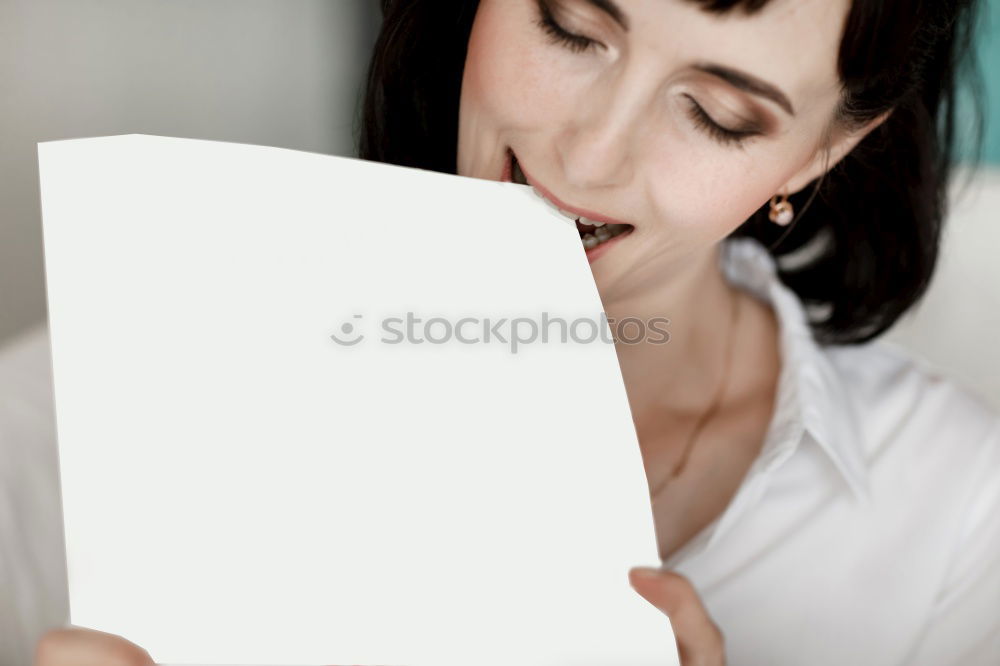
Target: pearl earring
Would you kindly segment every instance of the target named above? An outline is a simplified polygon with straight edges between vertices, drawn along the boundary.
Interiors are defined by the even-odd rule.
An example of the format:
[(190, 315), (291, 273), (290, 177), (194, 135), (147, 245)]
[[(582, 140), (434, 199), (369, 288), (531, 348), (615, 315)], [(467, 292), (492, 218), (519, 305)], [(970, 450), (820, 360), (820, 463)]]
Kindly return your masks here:
[(787, 199), (787, 194), (780, 195), (781, 199), (778, 200), (779, 195), (775, 194), (771, 199), (770, 204), (769, 219), (773, 222), (784, 227), (793, 221), (794, 214), (794, 210), (791, 203)]

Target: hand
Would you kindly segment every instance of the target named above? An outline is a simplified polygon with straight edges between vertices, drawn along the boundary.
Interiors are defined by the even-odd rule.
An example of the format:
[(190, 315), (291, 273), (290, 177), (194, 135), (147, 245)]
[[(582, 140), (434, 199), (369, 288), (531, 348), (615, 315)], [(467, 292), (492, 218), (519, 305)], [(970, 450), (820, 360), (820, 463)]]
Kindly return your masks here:
[(724, 638), (719, 628), (713, 621), (704, 607), (697, 592), (687, 578), (677, 573), (644, 567), (637, 567), (629, 570), (629, 583), (645, 599), (668, 616), (677, 642), (680, 659), (682, 666), (725, 666)]
[(34, 666), (155, 666), (154, 661), (147, 652), (137, 645), (119, 636), (74, 626), (52, 630), (43, 635), (36, 646)]
[(37, 644), (34, 666), (156, 666), (150, 655), (139, 646), (117, 635), (74, 626), (52, 630), (43, 635)]

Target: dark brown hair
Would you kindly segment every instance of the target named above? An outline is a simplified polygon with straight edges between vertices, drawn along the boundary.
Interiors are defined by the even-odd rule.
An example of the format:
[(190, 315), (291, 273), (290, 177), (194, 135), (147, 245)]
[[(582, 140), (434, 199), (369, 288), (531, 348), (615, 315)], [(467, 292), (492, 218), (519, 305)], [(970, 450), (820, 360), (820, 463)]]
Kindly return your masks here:
[[(782, 229), (768, 221), (766, 204), (732, 234), (755, 237), (778, 259), (779, 277), (811, 308), (813, 333), (819, 342), (847, 344), (866, 341), (884, 332), (925, 293), (936, 264), (947, 206), (947, 190), (956, 152), (957, 103), (960, 79), (970, 83), (977, 102), (982, 95), (972, 49), (977, 0), (853, 0), (840, 46), (838, 66), (844, 96), (833, 120), (850, 129), (891, 109), (892, 114), (825, 175), (790, 199), (798, 213), (792, 227)], [(371, 60), (356, 139), (359, 158), (450, 173), (456, 173), (459, 100), (467, 45), (479, 0), (381, 0), (383, 20)], [(689, 0), (716, 14), (737, 11), (752, 15), (768, 4), (768, 0)], [(784, 268), (781, 258), (808, 247), (817, 249), (805, 265)], [(977, 103), (973, 109), (974, 137), (982, 135), (982, 114)]]

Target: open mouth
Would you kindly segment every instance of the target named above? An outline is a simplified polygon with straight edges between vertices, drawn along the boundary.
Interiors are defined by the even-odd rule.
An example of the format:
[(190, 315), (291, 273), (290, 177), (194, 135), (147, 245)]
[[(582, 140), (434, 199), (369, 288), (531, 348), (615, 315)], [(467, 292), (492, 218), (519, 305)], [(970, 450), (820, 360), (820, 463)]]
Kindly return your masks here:
[(536, 194), (543, 198), (547, 203), (569, 219), (574, 221), (583, 244), (589, 256), (593, 254), (591, 251), (609, 244), (615, 239), (626, 235), (634, 230), (634, 226), (627, 223), (618, 223), (592, 219), (563, 208), (556, 204), (533, 184), (529, 182), (512, 151), (508, 150), (509, 156), (509, 163), (504, 175), (509, 177), (511, 181), (519, 184), (532, 186)]

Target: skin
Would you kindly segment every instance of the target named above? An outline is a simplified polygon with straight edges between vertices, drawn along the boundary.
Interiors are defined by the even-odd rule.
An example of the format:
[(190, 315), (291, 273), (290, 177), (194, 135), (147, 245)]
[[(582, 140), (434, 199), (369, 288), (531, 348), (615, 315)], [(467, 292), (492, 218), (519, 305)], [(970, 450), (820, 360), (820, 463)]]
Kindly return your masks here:
[[(728, 284), (717, 267), (720, 242), (776, 193), (797, 193), (846, 155), (884, 116), (850, 132), (832, 122), (840, 94), (835, 60), (849, 0), (775, 0), (756, 16), (714, 16), (680, 0), (614, 0), (631, 27), (627, 30), (585, 0), (552, 0), (553, 14), (564, 29), (598, 42), (579, 53), (555, 42), (537, 26), (537, 0), (481, 0), (470, 38), (461, 94), (458, 171), (462, 175), (499, 181), (511, 147), (530, 176), (564, 202), (636, 225), (634, 231), (590, 264), (608, 317), (671, 318), (669, 345), (620, 345), (616, 347), (651, 489), (674, 467), (695, 423), (719, 388), (727, 340), (735, 340), (733, 363), (719, 408), (700, 435), (685, 470), (652, 502), (660, 551), (665, 560), (724, 509), (758, 452), (771, 417), (780, 363), (777, 324), (770, 307)], [(689, 580), (674, 572), (635, 567), (627, 576), (632, 588), (669, 618), (684, 666), (716, 666), (725, 662), (724, 639)], [(35, 666), (150, 666), (150, 654), (122, 637), (76, 626), (49, 631), (37, 644)], [(782, 90), (794, 109), (793, 117), (775, 103), (736, 88), (717, 77), (692, 68), (700, 60), (742, 69)], [(687, 94), (721, 125), (734, 129), (751, 120), (764, 132), (740, 144), (720, 142), (694, 123)], [(741, 315), (732, 329), (729, 311), (738, 299)]]
[(50, 631), (41, 638), (36, 647), (35, 666), (151, 666), (155, 663), (148, 653), (140, 647), (117, 635), (71, 626)]
[[(775, 0), (756, 15), (714, 15), (682, 0), (614, 0), (629, 29), (587, 0), (549, 0), (554, 20), (566, 31), (595, 42), (580, 51), (557, 41), (536, 24), (541, 15), (536, 0), (481, 0), (470, 37), (461, 95), (458, 174), (499, 181), (511, 149), (531, 180), (566, 204), (633, 224), (636, 229), (590, 262), (593, 275), (609, 319), (669, 317), (670, 344), (618, 344), (616, 348), (650, 486), (657, 489), (677, 463), (699, 417), (707, 410), (722, 383), (727, 342), (734, 339), (733, 361), (719, 406), (700, 433), (684, 471), (652, 499), (660, 555), (665, 560), (723, 511), (758, 453), (772, 416), (780, 368), (779, 327), (771, 306), (728, 284), (718, 265), (720, 242), (777, 193), (798, 193), (834, 165), (887, 116), (850, 130), (834, 120), (840, 97), (837, 56), (849, 0)], [(724, 663), (723, 639), (690, 583), (674, 572), (637, 576), (634, 569), (628, 577), (635, 590), (670, 617), (684, 665)], [(793, 109), (791, 114), (776, 102), (738, 88), (693, 66), (706, 61), (742, 70), (780, 90)], [(761, 133), (740, 143), (718, 141), (691, 118), (691, 97), (721, 126), (735, 130), (754, 125)], [(733, 327), (729, 312), (737, 299), (741, 313)]]

